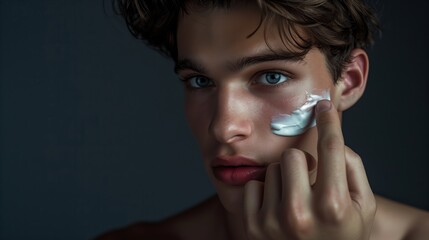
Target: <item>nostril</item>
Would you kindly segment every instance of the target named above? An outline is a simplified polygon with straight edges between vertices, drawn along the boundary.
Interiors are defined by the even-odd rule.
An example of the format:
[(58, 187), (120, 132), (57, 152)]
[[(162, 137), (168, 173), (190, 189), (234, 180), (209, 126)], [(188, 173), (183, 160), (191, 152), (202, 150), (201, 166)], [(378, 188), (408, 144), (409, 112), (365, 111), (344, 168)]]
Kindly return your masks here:
[(231, 143), (239, 141), (246, 139), (246, 136), (244, 135), (236, 135), (238, 136), (234, 136), (229, 139), (225, 142), (230, 143)]

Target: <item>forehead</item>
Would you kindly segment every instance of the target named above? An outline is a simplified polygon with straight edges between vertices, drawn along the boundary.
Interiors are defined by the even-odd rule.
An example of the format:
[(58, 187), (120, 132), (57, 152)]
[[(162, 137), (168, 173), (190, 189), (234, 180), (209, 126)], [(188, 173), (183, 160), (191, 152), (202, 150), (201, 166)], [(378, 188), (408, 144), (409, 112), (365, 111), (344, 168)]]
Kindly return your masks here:
[(283, 42), (279, 34), (278, 27), (275, 22), (262, 22), (262, 17), (260, 9), (256, 4), (249, 1), (247, 4), (233, 5), (227, 8), (203, 8), (191, 7), (187, 14), (185, 14), (179, 18), (177, 33), (177, 37), (178, 59), (191, 58), (201, 59), (210, 57), (211, 61), (216, 60), (220, 60), (234, 56), (239, 57), (246, 55), (254, 55), (272, 49), (284, 50), (285, 48), (292, 49), (287, 42)]
[(191, 9), (189, 13), (182, 16), (179, 20), (177, 34), (177, 42), (179, 58), (184, 54), (191, 54), (195, 52), (206, 51), (210, 48), (228, 47), (224, 51), (230, 51), (238, 45), (245, 44), (249, 42), (254, 42), (256, 38), (246, 38), (258, 28), (260, 16), (256, 9), (244, 8), (233, 8), (231, 5), (231, 8)]

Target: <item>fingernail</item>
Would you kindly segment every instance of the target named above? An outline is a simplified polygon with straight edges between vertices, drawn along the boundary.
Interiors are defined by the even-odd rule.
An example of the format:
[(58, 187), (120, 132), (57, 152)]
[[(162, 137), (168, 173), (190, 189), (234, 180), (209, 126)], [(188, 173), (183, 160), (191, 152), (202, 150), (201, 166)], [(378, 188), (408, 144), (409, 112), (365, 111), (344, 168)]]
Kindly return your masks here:
[(317, 114), (330, 110), (331, 106), (331, 102), (328, 100), (322, 100), (318, 102), (316, 106), (316, 110), (315, 108), (316, 114)]

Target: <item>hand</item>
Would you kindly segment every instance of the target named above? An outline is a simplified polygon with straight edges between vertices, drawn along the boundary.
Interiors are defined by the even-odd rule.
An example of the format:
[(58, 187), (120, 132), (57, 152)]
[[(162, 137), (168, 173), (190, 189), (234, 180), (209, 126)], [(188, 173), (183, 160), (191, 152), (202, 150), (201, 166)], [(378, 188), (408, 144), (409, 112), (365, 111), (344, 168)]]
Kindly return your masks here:
[[(318, 159), (317, 178), (315, 183), (311, 185), (308, 172), (307, 162), (312, 156), (305, 152), (295, 149), (290, 149), (284, 152), (281, 162), (269, 165), (264, 183), (257, 181), (250, 181), (245, 185), (244, 196), (244, 211), (243, 218), (249, 240), (276, 239), (353, 240), (369, 239), (376, 210), (376, 204), (374, 196), (370, 188), (362, 162), (359, 156), (350, 149), (344, 145), (340, 122), (338, 114), (329, 101), (320, 101), (316, 108), (316, 114), (318, 134)], [(323, 112), (323, 107), (327, 108)]]

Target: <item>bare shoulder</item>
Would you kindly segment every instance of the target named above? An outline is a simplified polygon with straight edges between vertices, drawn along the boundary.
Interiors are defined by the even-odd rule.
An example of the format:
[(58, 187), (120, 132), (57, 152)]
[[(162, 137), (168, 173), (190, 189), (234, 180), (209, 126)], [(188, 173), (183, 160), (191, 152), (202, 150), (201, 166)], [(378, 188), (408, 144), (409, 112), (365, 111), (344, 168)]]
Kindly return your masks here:
[(419, 240), (428, 239), (429, 233), (429, 212), (419, 209), (397, 202), (378, 196), (376, 196), (377, 206), (377, 211), (374, 226), (372, 240), (382, 239), (415, 240)]
[(219, 234), (218, 230), (207, 226), (220, 226), (215, 222), (220, 220), (219, 217), (218, 204), (217, 197), (213, 197), (187, 210), (162, 221), (156, 222), (141, 222), (130, 225), (123, 228), (109, 231), (94, 239), (95, 240), (132, 240), (137, 239), (141, 240), (148, 239), (162, 240), (199, 239), (209, 239), (215, 233)]

